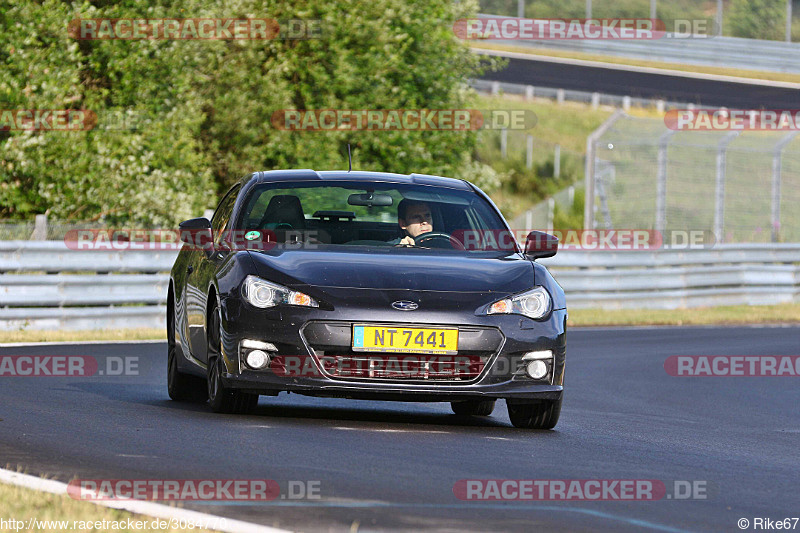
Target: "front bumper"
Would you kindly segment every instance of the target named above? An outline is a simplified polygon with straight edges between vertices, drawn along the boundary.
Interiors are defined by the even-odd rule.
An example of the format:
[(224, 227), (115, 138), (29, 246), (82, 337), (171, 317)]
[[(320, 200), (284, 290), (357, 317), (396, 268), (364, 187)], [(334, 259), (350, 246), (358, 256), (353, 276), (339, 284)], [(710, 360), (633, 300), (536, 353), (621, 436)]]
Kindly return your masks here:
[[(541, 400), (559, 400), (562, 394), (566, 346), (566, 310), (555, 310), (547, 320), (536, 321), (517, 315), (501, 315), (481, 316), (462, 314), (420, 313), (408, 314), (396, 311), (353, 310), (287, 309), (255, 310), (237, 300), (223, 301), (223, 354), (227, 369), (223, 376), (224, 386), (265, 395), (275, 395), (282, 391), (307, 395), (359, 399), (412, 401), (454, 401), (474, 399), (503, 399), (522, 402)], [(463, 381), (430, 381), (423, 379), (372, 379), (332, 376), (323, 370), (320, 349), (350, 343), (349, 330), (352, 323), (396, 324), (400, 327), (459, 327), (459, 353), (481, 354), (485, 363), (479, 375)], [(287, 374), (267, 369), (258, 371), (249, 369), (241, 357), (240, 342), (245, 339), (273, 343), (278, 349), (278, 354), (302, 357), (313, 362), (317, 370), (311, 373)], [(552, 350), (553, 358), (548, 375), (541, 381), (525, 376), (521, 361), (524, 352)], [(334, 326), (324, 329), (327, 340), (320, 340), (319, 327), (311, 334), (309, 324), (323, 324)]]

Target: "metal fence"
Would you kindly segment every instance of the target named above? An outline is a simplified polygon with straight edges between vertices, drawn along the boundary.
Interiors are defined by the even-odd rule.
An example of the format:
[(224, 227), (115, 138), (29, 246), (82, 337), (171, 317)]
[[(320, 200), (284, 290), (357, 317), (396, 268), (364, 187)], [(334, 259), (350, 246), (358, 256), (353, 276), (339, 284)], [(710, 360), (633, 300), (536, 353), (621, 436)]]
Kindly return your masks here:
[(536, 204), (508, 222), (514, 230), (524, 229), (531, 230), (535, 229), (549, 231), (556, 229), (564, 230), (570, 228), (555, 228), (554, 222), (556, 206), (560, 209), (567, 212), (571, 210), (575, 201), (576, 191), (580, 190), (581, 187), (569, 186), (546, 199)]
[[(553, 258), (542, 261), (554, 274), (566, 291), (568, 304), (572, 308), (676, 308), (714, 305), (800, 303), (800, 244), (724, 245), (711, 250), (611, 251), (561, 251)], [(80, 251), (68, 249), (63, 242), (0, 241), (0, 330), (41, 329), (61, 329), (70, 330), (147, 327), (164, 328), (168, 273), (177, 254), (173, 251)]]
[(587, 144), (586, 184), (587, 188), (586, 227), (655, 229), (660, 231), (681, 230), (705, 230), (713, 232), (719, 242), (800, 242), (800, 136), (795, 132), (725, 132), (675, 131), (667, 128), (663, 120), (636, 118), (619, 112), (590, 137)]
[[(636, 60), (714, 67), (738, 70), (749, 70), (796, 74), (800, 72), (800, 43), (790, 43), (728, 37), (715, 37), (711, 38), (662, 39), (653, 41), (615, 40), (515, 40), (511, 44), (539, 50), (544, 49), (628, 58)], [(484, 42), (508, 46), (509, 41), (488, 39)]]
[(486, 94), (497, 95), (501, 94), (523, 96), (527, 100), (533, 100), (537, 98), (552, 100), (558, 103), (569, 101), (587, 104), (596, 109), (602, 106), (610, 106), (628, 110), (632, 107), (653, 108), (660, 112), (675, 108), (702, 108), (702, 106), (666, 100), (614, 95), (597, 92), (590, 92), (548, 87), (518, 84), (488, 80), (475, 79), (469, 81), (469, 85), (477, 91)]
[(0, 330), (41, 329), (69, 329), (159, 328), (164, 326), (165, 304), (169, 277), (167, 273), (174, 262), (177, 251), (130, 251), (72, 250), (62, 241), (1, 241), (0, 246)]
[[(709, 37), (697, 36), (678, 38), (673, 34), (668, 34), (663, 38), (656, 40), (517, 40), (511, 41), (489, 40), (485, 42), (504, 45), (512, 44), (531, 48), (578, 52), (596, 55), (623, 57), (639, 60), (738, 69), (787, 73), (800, 73), (800, 43), (716, 36)], [(478, 17), (512, 16), (517, 13), (507, 12), (500, 14), (483, 14)], [(643, 13), (639, 16), (646, 17), (648, 13)]]
[(621, 309), (625, 308), (670, 309), (701, 307), (721, 305), (769, 305), (800, 302), (800, 244), (741, 244), (737, 245), (723, 245), (707, 250), (611, 251), (561, 251), (554, 258), (542, 260), (566, 291), (568, 308), (585, 308)]
[[(89, 221), (72, 221), (54, 220), (43, 214), (35, 215), (34, 220), (0, 220), (0, 241), (23, 240), (34, 240), (38, 241), (55, 240), (62, 240), (70, 233), (87, 230), (101, 230), (114, 229), (114, 226), (103, 220)], [(140, 230), (155, 230), (164, 231), (165, 228), (136, 224), (135, 229)], [(207, 209), (204, 213), (196, 215), (211, 219), (213, 215), (213, 209)]]

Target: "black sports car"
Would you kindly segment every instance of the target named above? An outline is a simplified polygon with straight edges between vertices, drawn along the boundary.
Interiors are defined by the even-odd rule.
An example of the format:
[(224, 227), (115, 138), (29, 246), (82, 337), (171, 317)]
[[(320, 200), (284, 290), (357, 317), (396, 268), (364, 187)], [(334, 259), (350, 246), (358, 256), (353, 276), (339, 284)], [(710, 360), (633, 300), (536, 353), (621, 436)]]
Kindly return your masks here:
[(215, 412), (242, 413), (252, 410), (261, 395), (277, 395), (281, 390), (304, 395), (404, 401), (448, 401), (458, 415), (486, 416), (492, 413), (496, 399), (505, 399), (513, 426), (525, 428), (554, 428), (562, 405), (567, 315), (564, 293), (547, 270), (533, 259), (555, 255), (558, 241), (545, 233), (531, 232), (522, 250), (492, 200), (468, 181), (433, 176), (343, 171), (285, 170), (253, 173), (232, 187), (219, 204), (211, 221), (201, 217), (181, 223), (182, 248), (172, 269), (168, 297), (168, 390), (172, 400), (207, 401)]

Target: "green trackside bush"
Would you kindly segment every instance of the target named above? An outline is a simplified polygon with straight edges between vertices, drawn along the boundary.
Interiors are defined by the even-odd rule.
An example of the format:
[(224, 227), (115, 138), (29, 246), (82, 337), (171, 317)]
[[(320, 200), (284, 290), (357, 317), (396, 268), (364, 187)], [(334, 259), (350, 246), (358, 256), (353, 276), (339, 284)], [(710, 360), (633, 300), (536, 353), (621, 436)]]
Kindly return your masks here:
[(575, 188), (573, 203), (569, 208), (565, 209), (556, 204), (554, 208), (553, 227), (560, 230), (581, 229), (584, 227), (584, 218), (585, 190), (581, 188)]
[(786, 15), (786, 0), (731, 0), (728, 11), (725, 17), (724, 25), (725, 33), (745, 38), (779, 40), (784, 39)]
[[(0, 61), (4, 74), (0, 79), (0, 97), (3, 109), (91, 109), (101, 117), (118, 109), (136, 116), (135, 129), (73, 132), (3, 132), (0, 137), (0, 218), (25, 219), (44, 212), (56, 219), (105, 220), (110, 223), (170, 225), (215, 206), (216, 196), (242, 175), (254, 170), (282, 168), (347, 169), (346, 143), (353, 144), (353, 168), (378, 171), (417, 172), (467, 177), (489, 188), (497, 187), (501, 175), (472, 157), (477, 141), (477, 132), (282, 132), (270, 126), (271, 113), (281, 109), (346, 109), (463, 109), (474, 94), (465, 88), (465, 80), (479, 71), (478, 58), (452, 34), (452, 22), (476, 13), (475, 2), (382, 0), (287, 1), (232, 0), (223, 4), (209, 0), (163, 0), (150, 5), (127, 3), (0, 0)], [(77, 18), (230, 18), (319, 19), (323, 26), (322, 39), (248, 41), (166, 40), (72, 40), (67, 33), (68, 22)]]
[(132, 16), (132, 11), (93, 8), (89, 3), (71, 5), (53, 0), (20, 3), (3, 0), (0, 58), (8, 75), (0, 79), (3, 109), (90, 109), (104, 122), (112, 110), (124, 110), (141, 119), (132, 130), (109, 130), (98, 127), (88, 131), (8, 132), (0, 142), (0, 218), (30, 218), (33, 214), (46, 212), (54, 218), (84, 220), (103, 217), (110, 223), (169, 224), (202, 211), (213, 188), (208, 156), (203, 153), (199, 139), (201, 101), (187, 92), (189, 73), (184, 69), (200, 58), (175, 54), (170, 41), (75, 41), (68, 37), (67, 25), (71, 19)]

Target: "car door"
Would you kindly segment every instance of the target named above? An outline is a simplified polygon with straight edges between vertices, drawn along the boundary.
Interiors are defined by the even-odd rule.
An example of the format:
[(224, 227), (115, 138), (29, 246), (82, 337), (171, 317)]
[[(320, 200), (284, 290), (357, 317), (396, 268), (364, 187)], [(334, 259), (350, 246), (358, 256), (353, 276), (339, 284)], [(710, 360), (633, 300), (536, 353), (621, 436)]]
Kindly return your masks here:
[(231, 217), (236, 201), (240, 187), (237, 185), (228, 192), (218, 206), (212, 218), (211, 223), (214, 246), (212, 251), (196, 251), (189, 262), (187, 270), (186, 295), (190, 349), (194, 358), (205, 363), (207, 359), (206, 330), (206, 314), (208, 290), (219, 263), (227, 254), (228, 247), (222, 242), (226, 232), (231, 223)]

